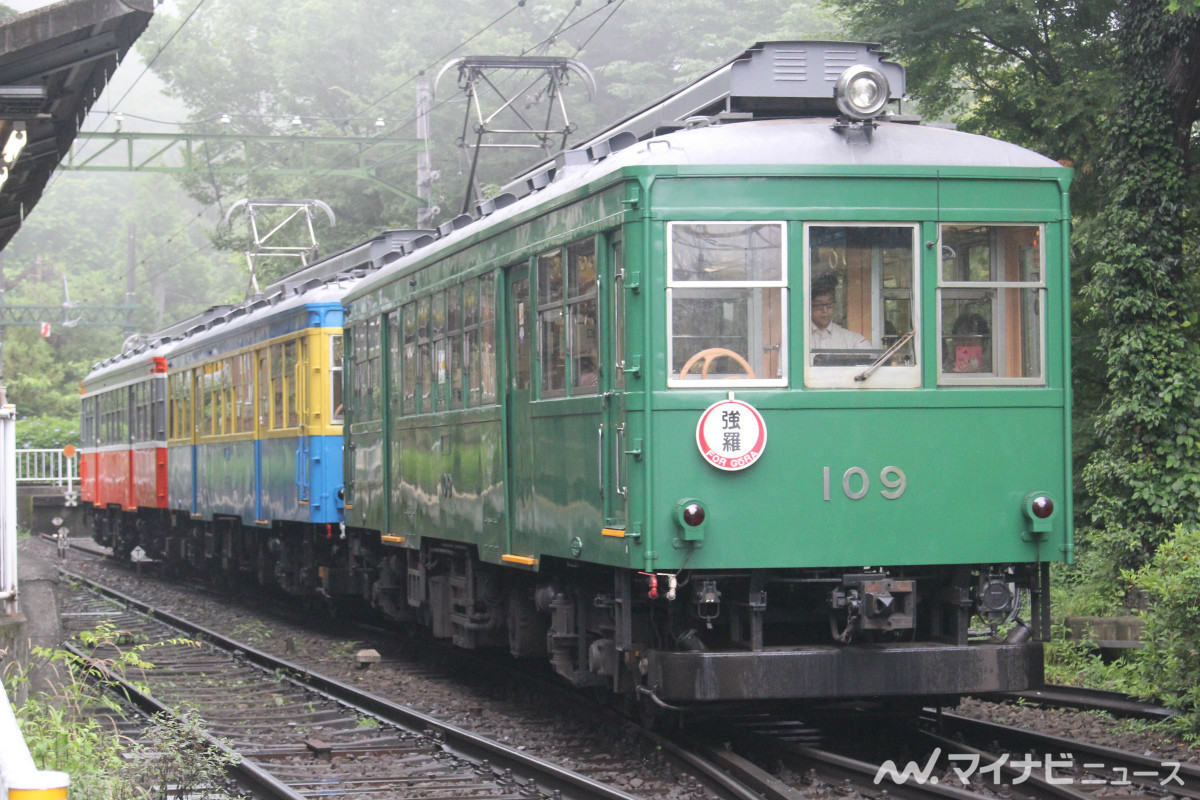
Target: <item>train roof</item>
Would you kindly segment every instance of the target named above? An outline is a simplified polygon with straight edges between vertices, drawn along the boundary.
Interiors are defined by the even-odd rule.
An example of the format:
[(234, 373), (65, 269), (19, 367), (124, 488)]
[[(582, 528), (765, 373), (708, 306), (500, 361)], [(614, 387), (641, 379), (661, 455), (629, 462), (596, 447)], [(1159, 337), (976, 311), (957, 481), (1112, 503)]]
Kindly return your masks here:
[(703, 123), (641, 141), (625, 132), (609, 140), (559, 154), (554, 163), (508, 187), (501, 196), (476, 207), (476, 215), (462, 215), (440, 226), (436, 235), (420, 236), (403, 247), (404, 256), (366, 279), (346, 296), (351, 301), (406, 272), (433, 254), (453, 248), (467, 238), (492, 229), (588, 184), (603, 186), (630, 169), (674, 166), (713, 170), (714, 174), (782, 175), (838, 171), (847, 168), (931, 171), (987, 168), (1013, 170), (1047, 170), (1047, 178), (1058, 179), (1071, 173), (1058, 163), (1031, 150), (999, 140), (942, 127), (882, 119), (866, 124), (848, 124), (845, 120), (827, 117)]
[[(339, 303), (342, 297), (357, 280), (400, 257), (404, 245), (416, 238), (432, 232), (425, 230), (391, 230), (380, 233), (371, 239), (320, 260), (267, 286), (262, 293), (241, 303), (213, 306), (200, 313), (149, 334), (138, 334), (127, 339), (120, 353), (94, 365), (83, 381), (90, 384), (100, 381), (99, 388), (111, 383), (112, 376), (123, 375), (133, 364), (139, 370), (156, 356), (165, 357), (184, 352), (192, 352), (206, 343), (240, 330), (262, 325), (267, 320), (291, 318), (308, 306)], [(281, 327), (274, 336), (285, 331)]]

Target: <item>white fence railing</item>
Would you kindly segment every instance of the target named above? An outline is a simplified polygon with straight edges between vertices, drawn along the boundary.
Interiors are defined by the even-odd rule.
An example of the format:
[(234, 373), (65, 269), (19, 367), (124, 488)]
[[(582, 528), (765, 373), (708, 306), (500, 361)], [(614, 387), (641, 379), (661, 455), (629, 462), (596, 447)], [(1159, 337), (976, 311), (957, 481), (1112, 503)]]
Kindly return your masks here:
[(70, 492), (78, 479), (77, 458), (71, 447), (72, 453), (69, 457), (62, 449), (24, 449), (16, 450), (16, 479), (19, 484), (29, 484), (63, 486)]

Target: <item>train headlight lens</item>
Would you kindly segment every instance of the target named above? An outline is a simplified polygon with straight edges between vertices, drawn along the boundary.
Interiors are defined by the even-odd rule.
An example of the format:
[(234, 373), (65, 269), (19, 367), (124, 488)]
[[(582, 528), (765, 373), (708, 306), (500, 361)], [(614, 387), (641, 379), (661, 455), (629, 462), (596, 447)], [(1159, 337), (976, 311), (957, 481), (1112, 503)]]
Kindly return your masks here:
[(685, 525), (692, 527), (697, 527), (703, 523), (706, 515), (704, 507), (698, 503), (690, 503), (682, 510), (682, 518)]
[(865, 65), (857, 65), (847, 69), (839, 78), (835, 86), (835, 97), (838, 108), (841, 113), (854, 119), (864, 120), (874, 118), (882, 112), (890, 98), (890, 88), (886, 77), (877, 70)]

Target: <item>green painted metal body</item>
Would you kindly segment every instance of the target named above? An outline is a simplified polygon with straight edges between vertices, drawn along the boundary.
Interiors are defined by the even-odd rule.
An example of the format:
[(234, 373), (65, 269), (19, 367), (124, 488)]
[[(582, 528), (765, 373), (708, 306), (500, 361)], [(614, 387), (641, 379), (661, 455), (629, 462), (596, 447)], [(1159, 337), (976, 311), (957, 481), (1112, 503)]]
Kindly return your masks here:
[[(476, 544), (481, 561), (539, 568), (552, 558), (640, 570), (782, 568), (1033, 562), (1071, 558), (1067, 231), (1069, 170), (1057, 168), (874, 166), (658, 166), (622, 169), (461, 239), (459, 243), (356, 291), (347, 299), (350, 326), (387, 314), (421, 293), (493, 270), (503, 270), (497, 297), (498, 404), (471, 409), (363, 420), (349, 416), (347, 458), (349, 520), (414, 549), (426, 537)], [(733, 395), (759, 409), (770, 433), (762, 459), (746, 470), (725, 473), (705, 463), (696, 445), (696, 424), (704, 409), (730, 392), (667, 387), (666, 223), (673, 220), (785, 222), (791, 288), (788, 297), (788, 387), (736, 389)], [(809, 389), (804, 384), (801, 268), (803, 222), (884, 222), (919, 225), (920, 388)], [(937, 386), (936, 239), (939, 223), (1041, 224), (1044, 237), (1044, 386)], [(596, 236), (603, 370), (599, 395), (538, 398), (536, 336), (521, 337), (514, 291), (536, 291), (534, 257), (585, 236)], [(709, 514), (699, 541), (685, 542), (673, 511), (680, 498), (702, 499)], [(1022, 502), (1033, 492), (1049, 493), (1059, 507), (1047, 531), (1034, 536)], [(522, 346), (531, 348), (532, 390), (514, 389), (514, 371)], [(906, 490), (894, 500), (885, 496), (891, 469), (904, 472)]]

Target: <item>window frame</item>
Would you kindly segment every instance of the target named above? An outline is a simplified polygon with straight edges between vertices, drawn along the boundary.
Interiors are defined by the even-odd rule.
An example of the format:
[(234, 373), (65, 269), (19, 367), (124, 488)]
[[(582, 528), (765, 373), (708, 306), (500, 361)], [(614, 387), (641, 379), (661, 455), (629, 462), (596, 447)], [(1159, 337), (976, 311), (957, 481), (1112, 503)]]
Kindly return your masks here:
[[(1046, 314), (1048, 291), (1046, 280), (1046, 224), (1035, 222), (942, 222), (937, 225), (938, 242), (936, 262), (937, 286), (935, 298), (936, 326), (936, 366), (938, 386), (1016, 386), (1045, 387), (1048, 381), (1047, 358), (1048, 319)], [(944, 230), (948, 228), (1026, 228), (1034, 230), (1037, 242), (1037, 281), (1010, 280), (946, 280), (944, 269)], [(993, 368), (991, 372), (947, 372), (944, 367), (943, 305), (945, 299), (967, 299), (983, 297), (992, 291), (992, 347), (1000, 349), (992, 354)], [(1037, 362), (1040, 374), (1032, 377), (997, 375), (994, 364), (1006, 358), (1004, 343), (1008, 337), (997, 335), (994, 320), (1006, 317), (1007, 291), (1016, 291), (1019, 297), (1023, 291), (1033, 291), (1037, 302), (1039, 328)], [(997, 254), (989, 244), (990, 272), (995, 277), (998, 268)]]
[[(808, 220), (803, 223), (802, 238), (803, 281), (802, 292), (803, 339), (802, 360), (805, 387), (823, 389), (887, 389), (920, 388), (922, 384), (922, 289), (921, 222), (912, 220), (876, 221), (842, 220)], [(911, 234), (911, 272), (909, 288), (913, 339), (907, 346), (917, 357), (913, 364), (905, 365), (882, 365), (869, 372), (868, 378), (860, 379), (869, 368), (869, 363), (850, 366), (812, 364), (812, 287), (813, 275), (811, 233), (813, 228), (894, 229), (908, 229)], [(878, 341), (875, 337), (876, 320), (882, 325), (884, 317), (882, 267), (872, 264), (870, 294), (872, 331), (859, 333), (872, 342)], [(880, 347), (870, 351), (882, 354), (888, 348)], [(897, 332), (901, 337), (907, 332)]]
[[(668, 220), (666, 227), (666, 259), (664, 265), (666, 281), (666, 356), (668, 388), (701, 389), (719, 388), (724, 389), (782, 387), (788, 386), (790, 378), (789, 341), (791, 334), (789, 323), (789, 223), (785, 220), (697, 220)], [(703, 298), (707, 291), (718, 290), (749, 290), (753, 293), (773, 289), (779, 291), (780, 337), (778, 357), (780, 375), (773, 377), (746, 377), (678, 378), (673, 375), (675, 335), (674, 326), (674, 301), (685, 297)], [(756, 226), (777, 226), (779, 231), (780, 276), (778, 280), (690, 281), (677, 279), (674, 274), (675, 238), (673, 232), (677, 226), (714, 226), (718, 225), (751, 227)], [(752, 330), (762, 328), (761, 310), (764, 304), (760, 301), (755, 307), (758, 311), (759, 320), (747, 319), (747, 344), (753, 348)]]

